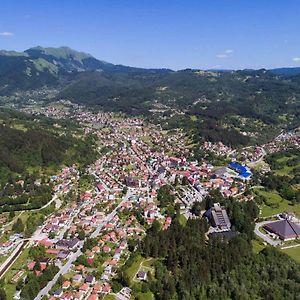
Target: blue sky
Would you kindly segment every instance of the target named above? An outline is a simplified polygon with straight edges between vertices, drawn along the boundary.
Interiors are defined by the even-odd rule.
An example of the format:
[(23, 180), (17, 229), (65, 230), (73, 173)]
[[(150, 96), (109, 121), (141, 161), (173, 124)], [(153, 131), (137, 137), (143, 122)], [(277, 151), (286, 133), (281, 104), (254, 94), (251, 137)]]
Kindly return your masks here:
[(33, 46), (68, 46), (77, 50), (88, 52), (99, 59), (132, 66), (149, 67), (165, 67), (174, 69), (193, 68), (220, 68), (231, 69), (291, 66), (300, 66), (300, 0), (208, 0), (204, 1), (180, 0), (41, 0), (2, 0), (0, 12), (0, 49), (22, 51)]

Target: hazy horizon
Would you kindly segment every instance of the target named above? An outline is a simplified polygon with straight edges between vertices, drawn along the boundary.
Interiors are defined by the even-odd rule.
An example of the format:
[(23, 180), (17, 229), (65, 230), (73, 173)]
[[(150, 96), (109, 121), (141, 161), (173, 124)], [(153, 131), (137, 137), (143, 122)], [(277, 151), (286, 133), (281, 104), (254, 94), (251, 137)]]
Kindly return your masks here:
[(300, 67), (300, 38), (298, 32), (299, 24), (300, 3), (292, 0), (272, 2), (264, 0), (247, 2), (234, 0), (229, 2), (220, 0), (210, 1), (156, 1), (151, 3), (145, 0), (137, 1), (102, 1), (92, 2), (81, 0), (71, 2), (30, 0), (22, 3), (14, 0), (2, 3), (0, 14), (0, 49), (22, 51), (37, 45), (45, 47), (57, 47), (64, 45), (76, 50), (89, 53), (98, 59), (117, 64), (148, 68), (169, 68), (174, 70), (190, 68), (197, 69), (252, 69), (290, 67)]

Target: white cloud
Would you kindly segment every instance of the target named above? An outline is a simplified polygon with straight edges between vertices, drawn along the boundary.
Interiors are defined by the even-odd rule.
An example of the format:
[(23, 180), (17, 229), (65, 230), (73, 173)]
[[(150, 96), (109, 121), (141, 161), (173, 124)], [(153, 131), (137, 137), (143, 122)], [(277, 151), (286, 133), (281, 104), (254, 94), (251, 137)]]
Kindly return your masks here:
[(300, 62), (300, 57), (294, 57), (292, 60), (295, 62)]
[(216, 57), (219, 58), (226, 58), (229, 56), (226, 54), (217, 54)]
[(232, 53), (233, 55), (234, 50), (230, 49), (227, 49), (222, 52), (224, 53), (217, 54), (216, 57), (219, 58), (226, 58), (231, 57)]
[(215, 65), (213, 66), (212, 66), (208, 69), (219, 69), (223, 66), (221, 65)]
[(0, 32), (0, 36), (5, 37), (10, 37), (14, 36), (14, 33), (10, 32)]

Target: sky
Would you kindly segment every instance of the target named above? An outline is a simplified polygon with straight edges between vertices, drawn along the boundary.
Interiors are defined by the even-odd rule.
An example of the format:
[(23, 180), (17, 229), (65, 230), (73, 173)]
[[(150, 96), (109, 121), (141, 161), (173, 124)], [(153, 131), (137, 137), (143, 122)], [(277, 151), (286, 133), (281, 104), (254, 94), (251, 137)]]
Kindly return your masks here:
[(182, 69), (188, 68), (205, 69), (229, 69), (291, 67), (300, 67), (300, 1), (294, 0), (140, 0), (0, 0), (0, 49), (22, 51), (34, 46), (52, 47), (67, 46), (77, 50), (89, 53), (99, 59), (113, 63), (139, 67)]

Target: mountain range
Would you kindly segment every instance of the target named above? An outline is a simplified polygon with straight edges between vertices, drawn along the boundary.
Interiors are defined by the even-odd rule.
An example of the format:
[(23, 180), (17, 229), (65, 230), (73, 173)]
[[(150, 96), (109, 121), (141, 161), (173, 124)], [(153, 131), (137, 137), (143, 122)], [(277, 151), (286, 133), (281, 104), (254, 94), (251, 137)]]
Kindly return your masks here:
[(88, 54), (73, 50), (67, 47), (53, 48), (34, 47), (23, 52), (7, 51), (0, 51), (0, 96), (8, 97), (13, 94), (49, 88), (56, 91), (52, 100), (66, 99), (81, 104), (96, 106), (102, 109), (112, 111), (120, 111), (131, 114), (142, 114), (147, 116), (160, 115), (154, 119), (168, 126), (180, 126), (193, 130), (194, 134), (215, 132), (216, 140), (224, 135), (224, 130), (231, 136), (228, 132), (239, 133), (239, 141), (246, 140), (242, 135), (246, 132), (248, 137), (252, 131), (254, 137), (259, 130), (264, 135), (267, 127), (271, 133), (274, 128), (283, 128), (299, 126), (300, 114), (300, 68), (285, 68), (269, 70), (196, 70), (190, 69), (175, 71), (168, 69), (147, 69), (118, 65), (99, 60)]
[[(45, 48), (39, 46), (28, 49), (23, 52), (0, 50), (0, 94), (4, 94), (18, 90), (25, 90), (38, 88), (42, 86), (65, 86), (77, 79), (81, 80), (84, 76), (78, 74), (86, 72), (96, 72), (109, 75), (120, 74), (131, 74), (134, 79), (138, 75), (148, 75), (151, 81), (152, 75), (174, 73), (174, 71), (167, 69), (148, 69), (132, 67), (121, 65), (115, 65), (111, 63), (94, 58), (91, 54), (76, 51), (68, 47), (52, 48), (53, 47)], [(267, 71), (275, 75), (281, 75), (288, 76), (300, 74), (300, 68), (280, 68)], [(234, 73), (234, 70), (207, 70), (208, 74), (212, 72), (223, 73)], [(244, 70), (247, 72), (255, 72), (255, 70)], [(87, 75), (89, 80), (91, 75)], [(99, 74), (94, 77), (99, 77)]]

